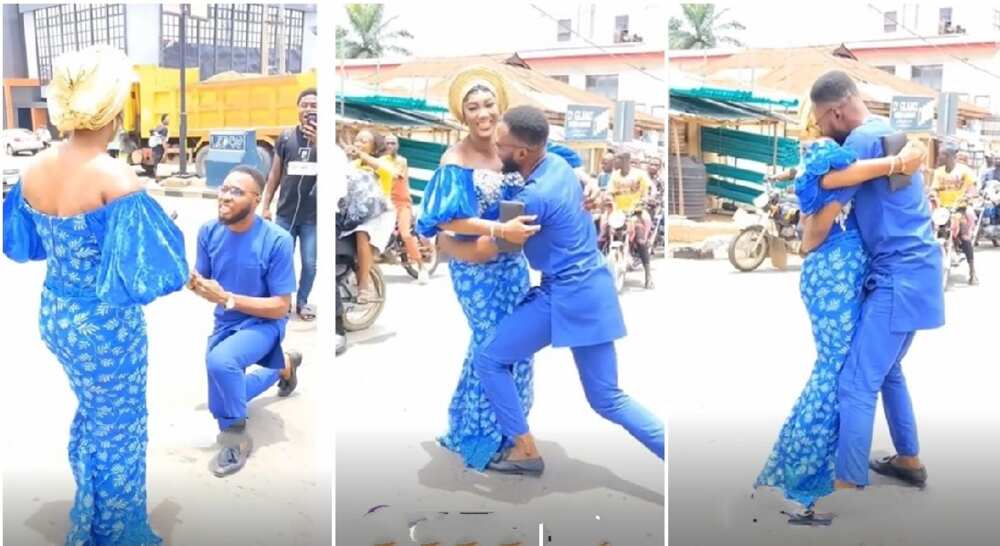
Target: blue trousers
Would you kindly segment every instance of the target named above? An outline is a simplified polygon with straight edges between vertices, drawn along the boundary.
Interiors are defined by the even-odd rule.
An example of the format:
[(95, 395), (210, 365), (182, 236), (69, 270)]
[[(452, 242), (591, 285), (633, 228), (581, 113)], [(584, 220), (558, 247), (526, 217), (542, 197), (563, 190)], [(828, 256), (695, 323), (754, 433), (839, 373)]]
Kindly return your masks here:
[[(528, 433), (528, 424), (520, 403), (512, 371), (513, 363), (530, 357), (551, 343), (551, 311), (550, 296), (536, 287), (514, 311), (500, 322), (493, 334), (475, 353), (473, 365), (496, 416), (501, 433), (511, 438)], [(664, 459), (664, 427), (662, 421), (627, 395), (618, 387), (617, 362), (614, 341), (595, 345), (577, 346), (571, 348), (585, 394), (590, 405), (599, 415), (625, 428), (629, 433), (660, 458)]]
[(317, 224), (309, 224), (291, 225), (291, 220), (278, 216), (275, 223), (290, 233), (293, 238), (293, 245), (298, 243), (300, 252), (301, 269), (296, 298), (296, 308), (307, 305), (316, 275), (317, 251)]
[(871, 446), (876, 405), (879, 391), (882, 395), (884, 409), (894, 446), (898, 455), (915, 456), (919, 453), (917, 427), (901, 363), (911, 344), (915, 332), (895, 333), (891, 331), (892, 287), (871, 287), (862, 307), (860, 320), (846, 361), (839, 378), (838, 391), (840, 418), (836, 474), (838, 479), (860, 486), (868, 485), (868, 460)]
[(206, 359), (208, 378), (208, 402), (209, 410), (218, 422), (221, 431), (246, 419), (248, 402), (279, 381), (281, 369), (260, 368), (249, 374), (245, 373), (248, 367), (261, 361), (279, 342), (280, 334), (278, 327), (271, 323), (261, 323), (238, 330), (214, 335), (210, 338)]

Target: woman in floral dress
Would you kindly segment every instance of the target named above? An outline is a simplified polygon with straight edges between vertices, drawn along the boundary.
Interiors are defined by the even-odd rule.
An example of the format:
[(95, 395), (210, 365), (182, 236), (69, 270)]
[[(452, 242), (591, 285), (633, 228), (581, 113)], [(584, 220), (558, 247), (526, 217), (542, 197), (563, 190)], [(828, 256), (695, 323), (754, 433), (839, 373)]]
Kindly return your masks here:
[(142, 546), (162, 543), (149, 524), (146, 503), (147, 410), (146, 405), (147, 340), (142, 306), (165, 294), (179, 290), (189, 278), (182, 233), (141, 186), (130, 167), (106, 155), (106, 147), (122, 123), (121, 112), (135, 78), (125, 54), (106, 46), (96, 46), (58, 58), (49, 87), (49, 117), (69, 139), (37, 155), (4, 201), (3, 251), (13, 261), (45, 260), (47, 265), (38, 324), (43, 341), (62, 365), (79, 404), (70, 430), (69, 457), (77, 488), (66, 546)]

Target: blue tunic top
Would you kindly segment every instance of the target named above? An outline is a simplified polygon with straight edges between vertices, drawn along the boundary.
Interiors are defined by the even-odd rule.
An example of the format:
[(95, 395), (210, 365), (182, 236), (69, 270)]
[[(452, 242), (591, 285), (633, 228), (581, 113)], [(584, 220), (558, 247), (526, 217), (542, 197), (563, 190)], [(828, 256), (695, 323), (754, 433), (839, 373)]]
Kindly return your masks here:
[(827, 241), (838, 233), (857, 229), (856, 217), (852, 212), (851, 201), (855, 192), (852, 188), (829, 190), (822, 188), (822, 178), (831, 171), (844, 169), (857, 161), (857, 155), (853, 150), (840, 146), (830, 139), (822, 139), (813, 143), (804, 150), (800, 176), (795, 179), (795, 191), (802, 213), (809, 215), (815, 214), (831, 203), (839, 203), (843, 208), (841, 215), (831, 228)]
[[(854, 210), (865, 246), (870, 256), (870, 277), (877, 285), (891, 287), (893, 291), (891, 329), (898, 333), (939, 327), (944, 324), (944, 299), (942, 281), (942, 261), (940, 249), (934, 237), (928, 200), (924, 193), (922, 174), (914, 173), (910, 185), (895, 192), (890, 189), (888, 177), (882, 176), (850, 189), (854, 194)], [(860, 159), (880, 158), (884, 156), (881, 138), (894, 132), (886, 119), (872, 116), (852, 132), (843, 145), (854, 151)]]
[(548, 153), (529, 175), (526, 186), (516, 198), (525, 204), (525, 214), (536, 215), (541, 230), (525, 242), (524, 252), (532, 268), (542, 272), (542, 289), (550, 294), (552, 309), (552, 345), (556, 347), (588, 346), (608, 342), (625, 336), (626, 331), (614, 281), (596, 242), (596, 231), (591, 214), (584, 209), (582, 188), (570, 165), (553, 153)]
[[(207, 223), (199, 230), (196, 269), (202, 277), (214, 279), (226, 290), (235, 294), (253, 297), (285, 296), (294, 293), (296, 286), (293, 262), (293, 244), (291, 236), (287, 232), (271, 222), (255, 217), (254, 224), (247, 232), (236, 233), (215, 219)], [(257, 317), (234, 310), (226, 311), (223, 305), (215, 309), (215, 335), (225, 331), (236, 330), (258, 323), (275, 320), (283, 338), (288, 317), (274, 320)], [(268, 355), (261, 364), (273, 368), (284, 367), (283, 357), (279, 346)]]

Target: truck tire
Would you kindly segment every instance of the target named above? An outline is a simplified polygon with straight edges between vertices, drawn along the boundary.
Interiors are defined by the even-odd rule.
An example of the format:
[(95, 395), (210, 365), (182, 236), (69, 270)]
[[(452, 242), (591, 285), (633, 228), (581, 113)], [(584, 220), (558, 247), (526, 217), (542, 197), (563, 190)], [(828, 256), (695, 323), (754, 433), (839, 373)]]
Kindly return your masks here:
[(257, 151), (260, 163), (260, 167), (263, 175), (267, 178), (270, 171), (273, 159), (273, 152), (269, 146), (258, 141), (257, 146)]
[(195, 171), (198, 177), (205, 178), (206, 174), (206, 169), (205, 164), (209, 150), (209, 146), (206, 144), (198, 149), (195, 155)]

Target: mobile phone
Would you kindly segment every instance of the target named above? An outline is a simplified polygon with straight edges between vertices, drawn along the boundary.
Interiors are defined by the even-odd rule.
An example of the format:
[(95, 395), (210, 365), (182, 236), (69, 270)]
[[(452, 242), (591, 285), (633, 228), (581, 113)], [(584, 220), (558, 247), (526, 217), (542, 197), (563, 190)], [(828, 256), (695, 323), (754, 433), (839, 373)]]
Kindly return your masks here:
[(317, 119), (317, 114), (314, 112), (310, 112), (306, 114), (306, 120), (311, 126), (315, 128), (316, 127)]
[[(524, 203), (516, 201), (501, 201), (500, 206), (500, 222), (505, 222), (524, 214)], [(523, 246), (515, 244), (503, 239), (498, 238), (496, 242), (498, 249), (502, 252), (519, 252)]]
[[(898, 154), (905, 146), (908, 140), (906, 134), (900, 132), (888, 135), (882, 137), (882, 142), (884, 154), (886, 157)], [(890, 190), (894, 192), (909, 186), (912, 180), (912, 175), (908, 175), (900, 173), (889, 176)]]

